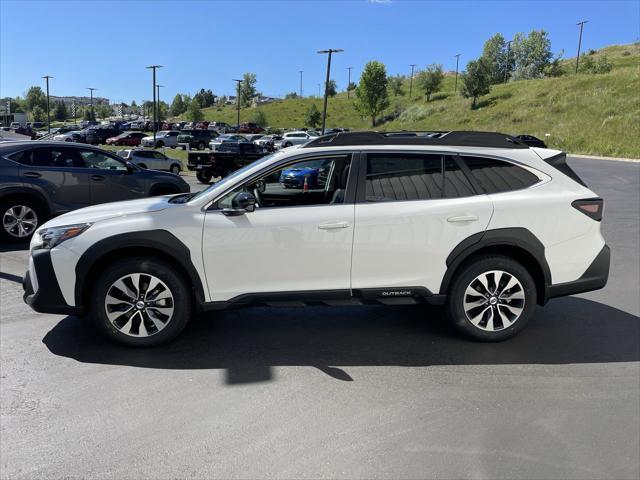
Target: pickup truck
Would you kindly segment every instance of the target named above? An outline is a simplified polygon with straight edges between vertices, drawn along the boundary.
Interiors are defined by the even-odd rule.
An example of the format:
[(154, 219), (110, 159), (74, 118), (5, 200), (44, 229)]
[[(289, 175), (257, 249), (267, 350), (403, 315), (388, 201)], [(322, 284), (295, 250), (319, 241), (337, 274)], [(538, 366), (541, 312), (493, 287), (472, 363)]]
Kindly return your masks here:
[(232, 172), (241, 168), (264, 156), (268, 153), (263, 148), (251, 143), (223, 143), (213, 152), (191, 151), (188, 154), (188, 159), (187, 166), (188, 170), (196, 172), (196, 177), (200, 183), (209, 183), (212, 178), (220, 177), (224, 178)]

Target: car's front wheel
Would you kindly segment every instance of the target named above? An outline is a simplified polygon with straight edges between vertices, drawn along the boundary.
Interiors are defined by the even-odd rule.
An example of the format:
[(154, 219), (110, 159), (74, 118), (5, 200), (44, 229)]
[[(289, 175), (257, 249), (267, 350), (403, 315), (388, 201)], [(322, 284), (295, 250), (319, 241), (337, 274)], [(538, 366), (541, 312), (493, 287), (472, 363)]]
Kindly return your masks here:
[(537, 296), (535, 283), (531, 275), (523, 265), (509, 257), (497, 255), (488, 255), (476, 258), (463, 267), (454, 280), (447, 299), (447, 311), (449, 318), (455, 327), (467, 336), (480, 341), (500, 341), (512, 337), (525, 327), (534, 314)]
[(39, 204), (29, 198), (23, 197), (13, 197), (0, 202), (0, 212), (2, 224), (2, 228), (0, 231), (0, 238), (9, 241), (28, 241), (36, 230), (44, 222), (44, 214)]
[(197, 179), (200, 183), (204, 183), (206, 184), (210, 183), (212, 176), (210, 173), (202, 171), (197, 171), (196, 174)]
[(159, 345), (175, 338), (184, 328), (188, 322), (191, 312), (191, 300), (186, 281), (172, 266), (154, 258), (134, 257), (120, 260), (104, 270), (96, 282), (91, 299), (91, 311), (98, 329), (115, 341), (131, 346), (144, 347)]

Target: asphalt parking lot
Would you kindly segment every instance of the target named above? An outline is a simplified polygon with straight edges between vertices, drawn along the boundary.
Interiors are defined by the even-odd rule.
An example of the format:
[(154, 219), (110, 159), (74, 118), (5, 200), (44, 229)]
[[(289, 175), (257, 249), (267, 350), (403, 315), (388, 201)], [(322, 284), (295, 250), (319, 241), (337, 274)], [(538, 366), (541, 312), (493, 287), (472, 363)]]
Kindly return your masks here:
[(108, 343), (78, 318), (36, 314), (22, 303), (21, 277), (27, 267), (26, 249), (0, 247), (0, 477), (5, 478), (187, 478), (427, 478), (638, 478), (640, 474), (640, 164), (572, 158), (571, 164), (590, 187), (606, 199), (604, 235), (612, 250), (611, 280), (604, 290), (551, 301), (519, 336), (501, 344), (479, 344), (463, 340), (447, 326), (439, 308), (374, 306), (360, 307), (255, 308), (222, 312), (193, 320), (183, 335), (167, 347), (136, 351)]

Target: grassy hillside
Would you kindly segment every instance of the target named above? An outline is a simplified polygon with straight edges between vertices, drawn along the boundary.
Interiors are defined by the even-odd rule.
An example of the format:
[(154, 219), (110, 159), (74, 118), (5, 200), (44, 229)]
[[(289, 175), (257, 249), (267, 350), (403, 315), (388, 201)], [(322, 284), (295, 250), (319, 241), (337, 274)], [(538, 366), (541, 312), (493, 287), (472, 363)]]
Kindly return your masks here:
[[(414, 83), (413, 98), (408, 99), (408, 81), (405, 87), (405, 96), (391, 97), (391, 106), (384, 114), (394, 119), (378, 125), (377, 130), (399, 130), (403, 129), (436, 130), (464, 129), (498, 131), (514, 134), (527, 133), (543, 138), (549, 133), (548, 144), (552, 147), (575, 153), (640, 158), (640, 44), (607, 47), (597, 52), (596, 57), (606, 53), (614, 68), (610, 73), (597, 75), (568, 73), (562, 77), (513, 82), (493, 87), (490, 94), (480, 98), (478, 108), (470, 110), (470, 101), (454, 93), (454, 76), (446, 76), (441, 92), (427, 104)], [(266, 115), (269, 126), (276, 128), (288, 128), (304, 126), (304, 113), (312, 101), (321, 109), (322, 100), (306, 98), (280, 101), (260, 107)], [(353, 107), (353, 96), (349, 100), (344, 92), (329, 100), (327, 127), (371, 128), (369, 120), (361, 117)], [(234, 106), (204, 109), (205, 119), (236, 123), (236, 111)], [(255, 108), (241, 109), (241, 121), (251, 121)], [(565, 63), (566, 70), (572, 73), (575, 60), (568, 59)]]

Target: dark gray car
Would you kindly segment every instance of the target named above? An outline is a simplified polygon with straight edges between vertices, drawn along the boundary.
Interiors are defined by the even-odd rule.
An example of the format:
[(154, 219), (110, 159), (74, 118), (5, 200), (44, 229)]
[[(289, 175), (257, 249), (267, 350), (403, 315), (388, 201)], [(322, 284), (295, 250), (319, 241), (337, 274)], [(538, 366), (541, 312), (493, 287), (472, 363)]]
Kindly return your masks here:
[(66, 142), (38, 142), (20, 141), (0, 144), (0, 240), (27, 240), (46, 219), (76, 209), (95, 204), (160, 195), (190, 192), (190, 187), (182, 178), (175, 174), (142, 169), (107, 151), (94, 147)]

